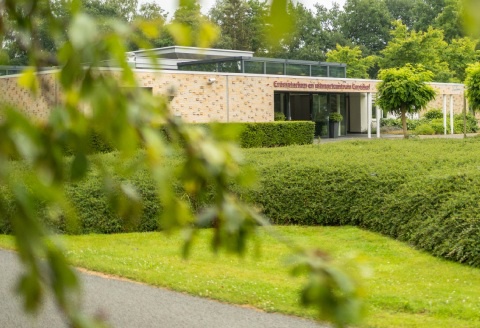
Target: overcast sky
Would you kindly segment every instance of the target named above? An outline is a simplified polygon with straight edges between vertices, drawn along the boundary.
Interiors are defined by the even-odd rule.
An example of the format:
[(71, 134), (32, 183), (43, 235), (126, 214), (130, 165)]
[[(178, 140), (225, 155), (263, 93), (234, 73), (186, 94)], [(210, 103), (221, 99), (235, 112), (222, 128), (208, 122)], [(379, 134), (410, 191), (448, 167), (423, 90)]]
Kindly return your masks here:
[[(169, 13), (169, 17), (172, 16), (178, 4), (178, 0), (139, 0), (140, 3), (153, 1), (159, 4), (165, 10)], [(328, 8), (330, 8), (332, 3), (336, 2), (343, 6), (345, 0), (296, 0), (302, 3), (308, 8), (312, 9), (315, 3), (319, 3), (322, 4)], [(214, 4), (216, 0), (198, 0), (202, 8), (202, 13), (207, 13)]]

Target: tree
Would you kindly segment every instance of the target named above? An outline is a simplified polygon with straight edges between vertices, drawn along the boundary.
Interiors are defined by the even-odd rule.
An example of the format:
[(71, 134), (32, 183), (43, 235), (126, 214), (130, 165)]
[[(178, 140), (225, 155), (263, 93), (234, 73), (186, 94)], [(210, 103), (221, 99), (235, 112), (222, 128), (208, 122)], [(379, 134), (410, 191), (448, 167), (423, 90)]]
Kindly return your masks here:
[(452, 40), (443, 54), (444, 61), (448, 63), (450, 68), (453, 73), (453, 77), (451, 80), (455, 82), (463, 82), (465, 79), (465, 71), (468, 65), (475, 63), (479, 58), (479, 52), (476, 48), (479, 42), (468, 37), (463, 37), (465, 38), (455, 39)]
[(466, 70), (466, 78), (465, 82), (466, 88), (466, 96), (468, 100), (470, 107), (475, 110), (480, 108), (480, 63), (476, 63), (469, 66)]
[(249, 11), (248, 12), (248, 24), (250, 28), (251, 38), (251, 46), (250, 50), (257, 54), (265, 54), (267, 47), (268, 43), (267, 34), (267, 29), (265, 24), (266, 18), (269, 12), (269, 7), (267, 1), (255, 0), (248, 0)]
[[(146, 3), (142, 3), (137, 12), (132, 22), (138, 26), (145, 26), (139, 30), (143, 30), (147, 32), (143, 37), (145, 37), (152, 47), (165, 47), (174, 45), (173, 37), (168, 32), (166, 25), (168, 13), (155, 2), (150, 2)], [(133, 44), (130, 49), (136, 50), (136, 48)]]
[(462, 18), (461, 14), (463, 10), (461, 0), (445, 0), (445, 6), (435, 19), (433, 26), (438, 29), (443, 30), (445, 37), (446, 42), (450, 42), (454, 39), (463, 38), (465, 34), (463, 27)]
[(442, 12), (445, 6), (445, 0), (422, 0), (417, 2), (416, 1), (416, 6), (414, 10), (414, 16), (416, 17), (415, 22), (413, 28), (418, 31), (427, 31), (434, 21), (437, 16)]
[(384, 110), (395, 113), (400, 114), (401, 116), (404, 138), (408, 138), (406, 119), (406, 113), (416, 113), (423, 109), (429, 102), (435, 98), (435, 90), (424, 82), (432, 81), (433, 73), (425, 70), (422, 66), (414, 67), (408, 63), (406, 66), (399, 68), (384, 69), (379, 72), (379, 77), (382, 81), (377, 86), (378, 94), (377, 92), (376, 104)]
[(361, 47), (362, 51), (367, 54), (376, 54), (385, 47), (390, 38), (389, 31), (392, 18), (384, 1), (376, 0), (347, 0), (344, 6), (344, 12), (341, 17), (341, 29), (345, 37), (351, 41), (355, 45)]
[(220, 32), (218, 27), (211, 23), (206, 16), (201, 13), (201, 8), (196, 0), (183, 0), (185, 1), (180, 1), (179, 6), (175, 12), (172, 22), (165, 27), (173, 38), (176, 45), (196, 45), (202, 47), (212, 44), (214, 40), (216, 40)]
[(395, 28), (391, 33), (392, 37), (385, 49), (381, 50), (381, 56), (379, 60), (379, 65), (381, 69), (405, 66), (407, 64), (418, 65), (422, 65), (428, 70), (434, 72), (434, 80), (440, 82), (447, 82), (452, 78), (453, 73), (450, 69), (449, 65), (445, 60), (445, 53), (448, 45), (444, 40), (442, 31), (431, 27), (425, 32), (409, 31), (405, 25), (398, 21), (393, 24)]
[(332, 62), (343, 63), (347, 64), (347, 77), (352, 78), (369, 78), (368, 71), (376, 62), (376, 57), (372, 56), (362, 57), (362, 52), (358, 46), (353, 48), (347, 46), (343, 47), (337, 44), (336, 50), (329, 51), (327, 54), (327, 62)]
[[(212, 135), (200, 127), (187, 126), (170, 114), (167, 97), (152, 95), (138, 87), (133, 70), (129, 66), (126, 58), (127, 44), (138, 41), (134, 28), (120, 21), (99, 22), (83, 11), (78, 0), (65, 1), (69, 19), (62, 21), (53, 13), (50, 2), (38, 0), (5, 0), (0, 3), (0, 24), (8, 15), (9, 23), (0, 25), (0, 35), (12, 35), (26, 53), (32, 66), (22, 73), (17, 82), (33, 95), (51, 104), (51, 114), (43, 123), (30, 118), (12, 106), (1, 102), (0, 143), (0, 214), (6, 213), (7, 205), (18, 209), (9, 219), (14, 231), (18, 253), (26, 271), (20, 277), (18, 290), (22, 293), (27, 310), (36, 310), (41, 304), (45, 286), (55, 295), (58, 306), (72, 327), (96, 327), (102, 325), (98, 320), (84, 317), (76, 304), (79, 288), (77, 279), (54, 237), (38, 218), (38, 211), (43, 210), (54, 219), (65, 220), (67, 232), (76, 232), (76, 213), (65, 192), (65, 184), (85, 178), (90, 170), (95, 170), (104, 182), (103, 190), (120, 217), (133, 224), (141, 210), (141, 195), (128, 179), (138, 168), (145, 168), (150, 174), (165, 214), (158, 219), (163, 230), (182, 229), (189, 233), (184, 249), (188, 253), (196, 227), (206, 224), (214, 229), (212, 244), (215, 250), (223, 249), (241, 254), (246, 249), (247, 237), (267, 222), (257, 211), (240, 201), (230, 189), (231, 184), (245, 181), (239, 166), (241, 154), (236, 146), (228, 142), (233, 137), (229, 127), (214, 126)], [(309, 280), (302, 293), (303, 302), (321, 309), (321, 318), (332, 319), (340, 328), (357, 319), (361, 310), (359, 287), (352, 278), (336, 268), (318, 251), (309, 251), (287, 243), (297, 254), (296, 269), (306, 273)], [(184, 33), (193, 32), (199, 44), (205, 44), (213, 40), (207, 23), (187, 14), (197, 10), (196, 2), (182, 1), (183, 6), (170, 30), (174, 38), (185, 41), (193, 39)], [(118, 164), (108, 167), (91, 155), (88, 139), (94, 134), (117, 149)], [(58, 49), (50, 56), (45, 56), (35, 29), (39, 18), (45, 19), (51, 33), (57, 37)], [(50, 85), (45, 76), (36, 74), (39, 69), (53, 62), (60, 68), (51, 77), (59, 83), (60, 100), (56, 102), (49, 100)], [(207, 193), (212, 194), (213, 202), (197, 216), (187, 199), (204, 199)], [(273, 1), (270, 21), (274, 27), (285, 19), (281, 1)], [(179, 167), (174, 170), (163, 165), (165, 156), (179, 156)], [(109, 71), (98, 68), (104, 60), (114, 60), (121, 69)], [(14, 177), (10, 174), (14, 161), (26, 166), (21, 175)], [(186, 198), (176, 196), (175, 186), (182, 188)], [(168, 135), (167, 139), (160, 130), (159, 121)], [(107, 30), (98, 28), (104, 23)], [(66, 149), (72, 156), (64, 156)], [(13, 197), (7, 202), (7, 193)], [(181, 25), (182, 20), (191, 25)]]
[(417, 7), (420, 0), (385, 0), (386, 5), (391, 16), (393, 20), (398, 20), (407, 26), (408, 29), (413, 29), (415, 22), (416, 16), (414, 12), (415, 8)]
[(209, 12), (209, 19), (215, 24), (221, 28), (221, 34), (219, 42), (219, 47), (222, 48), (240, 50), (251, 50), (251, 39), (252, 35), (250, 29), (249, 20), (248, 22), (250, 8), (248, 3), (244, 0), (217, 0), (215, 4)]

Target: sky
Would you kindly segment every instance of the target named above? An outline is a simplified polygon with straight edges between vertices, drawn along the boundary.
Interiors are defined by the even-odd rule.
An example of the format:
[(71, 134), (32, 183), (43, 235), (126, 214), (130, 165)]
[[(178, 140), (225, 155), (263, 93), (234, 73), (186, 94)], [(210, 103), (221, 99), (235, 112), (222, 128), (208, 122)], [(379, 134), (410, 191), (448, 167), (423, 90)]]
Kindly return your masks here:
[[(177, 0), (140, 0), (139, 3), (147, 2), (151, 2), (153, 1), (159, 4), (165, 10), (169, 13), (169, 17), (172, 16), (177, 6), (178, 2)], [(301, 2), (308, 8), (313, 9), (314, 4), (317, 3), (323, 4), (325, 7), (330, 8), (333, 2), (338, 2), (342, 7), (345, 1), (346, 0), (297, 0), (297, 2)], [(207, 13), (211, 7), (215, 4), (215, 0), (198, 0), (202, 8), (202, 13)]]

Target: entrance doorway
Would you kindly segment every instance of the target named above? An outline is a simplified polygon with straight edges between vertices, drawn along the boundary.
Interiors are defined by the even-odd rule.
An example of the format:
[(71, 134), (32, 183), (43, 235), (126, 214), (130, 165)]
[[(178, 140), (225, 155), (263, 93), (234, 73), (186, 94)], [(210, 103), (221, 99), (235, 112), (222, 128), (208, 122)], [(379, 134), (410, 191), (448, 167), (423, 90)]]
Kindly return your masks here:
[(274, 92), (274, 108), (275, 112), (280, 112), (284, 114), (287, 120), (310, 120), (315, 122), (315, 136), (328, 137), (330, 128), (330, 114), (337, 113), (343, 115), (343, 121), (339, 123), (338, 136), (346, 136), (349, 119), (348, 111), (347, 111), (349, 100), (348, 94), (342, 93), (302, 93)]

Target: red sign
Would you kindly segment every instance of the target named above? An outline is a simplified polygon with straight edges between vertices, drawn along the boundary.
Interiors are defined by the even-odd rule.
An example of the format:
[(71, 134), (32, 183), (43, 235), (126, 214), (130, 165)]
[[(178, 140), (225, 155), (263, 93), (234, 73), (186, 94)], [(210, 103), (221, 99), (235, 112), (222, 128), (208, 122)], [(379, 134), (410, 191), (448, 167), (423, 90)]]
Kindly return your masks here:
[(351, 84), (343, 83), (314, 83), (292, 82), (286, 82), (274, 81), (273, 86), (279, 88), (285, 88), (306, 89), (310, 89), (333, 90), (370, 90), (370, 84), (364, 83), (359, 84), (357, 83), (349, 83)]

